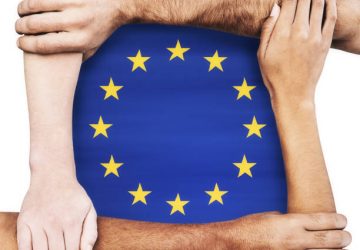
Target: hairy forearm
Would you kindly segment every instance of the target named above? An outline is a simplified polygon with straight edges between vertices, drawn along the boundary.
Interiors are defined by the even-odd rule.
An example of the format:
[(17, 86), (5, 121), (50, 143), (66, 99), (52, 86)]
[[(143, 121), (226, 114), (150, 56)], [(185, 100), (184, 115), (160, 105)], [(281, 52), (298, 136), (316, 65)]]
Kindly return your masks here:
[[(107, 249), (137, 249), (141, 250), (150, 249), (170, 249), (229, 249), (224, 239), (219, 237), (220, 233), (226, 235), (226, 222), (222, 223), (200, 224), (196, 225), (176, 224), (166, 224), (132, 221), (103, 217), (98, 217), (98, 230), (99, 236), (94, 249), (102, 250)], [(8, 250), (17, 249), (16, 238), (16, 222), (18, 215), (17, 213), (0, 213), (0, 240)]]
[[(126, 3), (122, 3), (119, 7), (121, 17), (126, 17), (130, 22), (151, 23), (157, 23), (175, 25), (187, 25), (215, 29), (240, 35), (253, 36), (259, 36), (263, 24), (270, 13), (272, 6), (276, 3), (281, 6), (283, 0), (178, 0), (133, 0)], [(360, 53), (358, 46), (354, 44), (359, 42), (360, 33), (359, 29), (351, 28), (360, 25), (360, 2), (343, 0), (337, 1), (338, 9), (338, 19), (335, 29), (333, 43), (333, 47), (338, 49), (349, 50), (355, 53)]]
[(99, 235), (99, 239), (94, 249), (108, 249), (113, 248), (110, 246), (116, 246), (120, 249), (138, 249), (140, 250), (147, 249), (226, 249), (225, 235), (222, 237), (219, 236), (226, 233), (226, 228), (223, 223), (197, 224), (167, 224), (126, 220), (120, 219), (113, 219), (99, 218), (98, 222), (100, 228)]
[(288, 212), (308, 213), (315, 212), (335, 212), (336, 210), (331, 187), (321, 147), (318, 131), (315, 112), (315, 106), (312, 101), (300, 103), (295, 103), (287, 101), (275, 101), (274, 108), (283, 154), (285, 165), (288, 188)]
[(24, 53), (25, 73), (25, 79), (27, 91), (30, 125), (30, 164), (32, 172), (43, 173), (51, 173), (57, 171), (75, 177), (75, 172), (73, 160), (72, 131), (72, 118), (73, 98), (82, 58), (82, 54), (62, 54), (46, 56)]
[(259, 35), (263, 23), (268, 16), (274, 3), (280, 0), (195, 0), (134, 0), (131, 8), (127, 8), (126, 11), (130, 11), (134, 22), (155, 23), (182, 25), (187, 25), (211, 28), (243, 35), (255, 36)]

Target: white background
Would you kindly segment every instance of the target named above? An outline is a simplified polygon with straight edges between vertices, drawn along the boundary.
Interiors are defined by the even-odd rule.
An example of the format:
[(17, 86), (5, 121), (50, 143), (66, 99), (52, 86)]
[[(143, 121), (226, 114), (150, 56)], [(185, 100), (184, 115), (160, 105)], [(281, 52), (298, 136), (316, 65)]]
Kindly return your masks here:
[[(339, 212), (344, 213), (348, 218), (349, 223), (348, 229), (353, 235), (353, 243), (349, 249), (360, 249), (360, 139), (360, 56), (333, 50), (329, 54), (319, 85), (317, 95), (317, 109), (321, 138)], [(23, 74), (23, 67), (22, 54), (15, 45), (17, 35), (14, 31), (14, 23), (17, 17), (16, 12), (17, 1), (1, 1), (0, 6), (0, 211), (19, 211), (23, 197), (27, 189), (29, 182), (28, 155), (29, 133), (25, 86)]]

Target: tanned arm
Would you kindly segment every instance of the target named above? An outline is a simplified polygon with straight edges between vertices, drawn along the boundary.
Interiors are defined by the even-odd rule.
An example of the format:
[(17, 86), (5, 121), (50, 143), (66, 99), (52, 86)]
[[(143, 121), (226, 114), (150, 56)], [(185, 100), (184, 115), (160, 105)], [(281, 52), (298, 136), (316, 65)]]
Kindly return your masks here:
[[(24, 0), (19, 4), (18, 11), (21, 18), (16, 23), (16, 29), (19, 34), (26, 34), (20, 38), (18, 46), (25, 51), (44, 54), (66, 52), (78, 52), (85, 53), (85, 58), (91, 56), (111, 34), (115, 30), (123, 25), (131, 23), (157, 23), (173, 25), (186, 25), (216, 29), (241, 35), (258, 36), (264, 22), (269, 15), (272, 7), (275, 2), (282, 4), (282, 0), (103, 0), (100, 5), (97, 0), (69, 0), (65, 1), (57, 0), (50, 1), (44, 0)], [(360, 53), (360, 1), (356, 0), (337, 0), (339, 13), (335, 31), (333, 46), (354, 53)], [(317, 6), (323, 6), (324, 0), (314, 0), (313, 4)]]
[[(315, 88), (323, 67), (331, 42), (337, 14), (335, 0), (326, 0), (326, 10), (323, 11), (323, 5), (314, 5), (309, 15), (311, 0), (289, 1), (283, 3), (282, 13), (277, 20), (273, 18), (269, 19), (264, 26), (259, 54), (259, 60), (264, 80), (270, 92), (280, 138), (285, 164), (288, 192), (288, 213), (332, 212), (336, 211), (333, 195), (321, 147), (317, 125), (314, 100)], [(323, 16), (325, 20), (322, 26)]]

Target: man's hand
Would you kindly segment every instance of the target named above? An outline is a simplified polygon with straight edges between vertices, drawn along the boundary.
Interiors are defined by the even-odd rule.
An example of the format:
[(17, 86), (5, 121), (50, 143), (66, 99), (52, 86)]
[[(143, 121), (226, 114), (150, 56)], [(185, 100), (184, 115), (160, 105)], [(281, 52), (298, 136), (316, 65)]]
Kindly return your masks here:
[(15, 26), (17, 33), (27, 35), (18, 38), (18, 45), (22, 50), (33, 53), (46, 54), (65, 52), (80, 52), (85, 53), (85, 58), (87, 58), (96, 52), (100, 45), (111, 35), (114, 30), (127, 21), (131, 9), (126, 6), (126, 0), (59, 0), (52, 1), (43, 0), (24, 0), (18, 4), (18, 13), (22, 18), (18, 19)]
[(331, 213), (305, 214), (290, 214), (262, 213), (243, 217), (233, 222), (232, 230), (230, 230), (229, 235), (233, 240), (242, 239), (242, 241), (238, 241), (231, 245), (230, 249), (282, 249), (302, 250), (307, 249), (341, 249), (347, 246), (351, 243), (351, 235), (347, 232), (343, 230), (347, 223), (346, 218), (342, 215)]
[(84, 190), (73, 177), (65, 176), (60, 176), (55, 168), (51, 173), (40, 172), (32, 173), (31, 184), (24, 200), (17, 224), (17, 237), (20, 250), (25, 250), (32, 249), (36, 250), (59, 249), (78, 249), (85, 250), (92, 249), (95, 243), (97, 236), (97, 232), (96, 213), (91, 201)]

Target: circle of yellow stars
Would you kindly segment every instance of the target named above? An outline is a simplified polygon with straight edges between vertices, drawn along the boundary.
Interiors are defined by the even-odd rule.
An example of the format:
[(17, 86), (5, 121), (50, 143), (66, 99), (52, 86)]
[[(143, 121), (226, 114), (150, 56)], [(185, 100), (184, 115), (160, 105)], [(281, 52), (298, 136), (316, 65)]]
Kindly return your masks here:
[[(135, 56), (130, 56), (126, 58), (132, 62), (132, 72), (140, 69), (145, 72), (148, 71), (145, 64), (152, 58), (143, 55), (139, 48)], [(244, 154), (241, 162), (232, 163), (239, 170), (237, 178), (239, 178), (246, 175), (252, 178), (253, 176), (251, 170), (256, 164), (255, 162), (249, 162), (245, 154)], [(125, 163), (116, 162), (115, 157), (111, 154), (109, 161), (104, 163), (100, 163), (101, 166), (105, 168), (105, 172), (104, 177), (111, 175), (119, 177), (119, 168), (123, 166)], [(104, 101), (112, 97), (116, 100), (119, 100), (118, 92), (124, 88), (124, 86), (116, 85), (111, 77), (107, 85), (101, 85), (100, 88), (105, 91)], [(204, 58), (209, 64), (209, 72), (215, 69), (217, 69), (222, 72), (224, 71), (222, 64), (228, 57), (220, 56), (218, 50), (216, 50), (212, 56), (205, 56)], [(101, 135), (108, 139), (108, 131), (113, 125), (104, 121), (102, 116), (100, 116), (97, 123), (93, 124), (88, 124), (95, 130), (94, 132), (93, 139)], [(147, 196), (153, 192), (144, 190), (140, 182), (137, 189), (128, 191), (133, 198), (132, 206), (138, 203), (141, 203), (147, 206)], [(185, 211), (184, 207), (191, 201), (183, 200), (178, 192), (174, 199), (165, 202), (171, 206), (170, 216), (177, 212), (185, 215)], [(223, 205), (223, 196), (227, 194), (230, 191), (221, 190), (217, 182), (215, 184), (213, 190), (205, 191), (206, 195), (210, 196), (208, 206), (216, 202)], [(245, 77), (241, 85), (232, 87), (237, 91), (236, 101), (245, 97), (249, 100), (252, 100), (251, 93), (257, 86), (248, 85)], [(242, 125), (249, 130), (246, 137), (256, 136), (262, 139), (261, 130), (267, 125), (258, 122), (254, 115), (250, 123)], [(179, 40), (177, 40), (175, 47), (166, 48), (171, 54), (169, 61), (171, 61), (177, 58), (180, 60), (185, 61), (185, 53), (191, 49), (182, 46)]]

